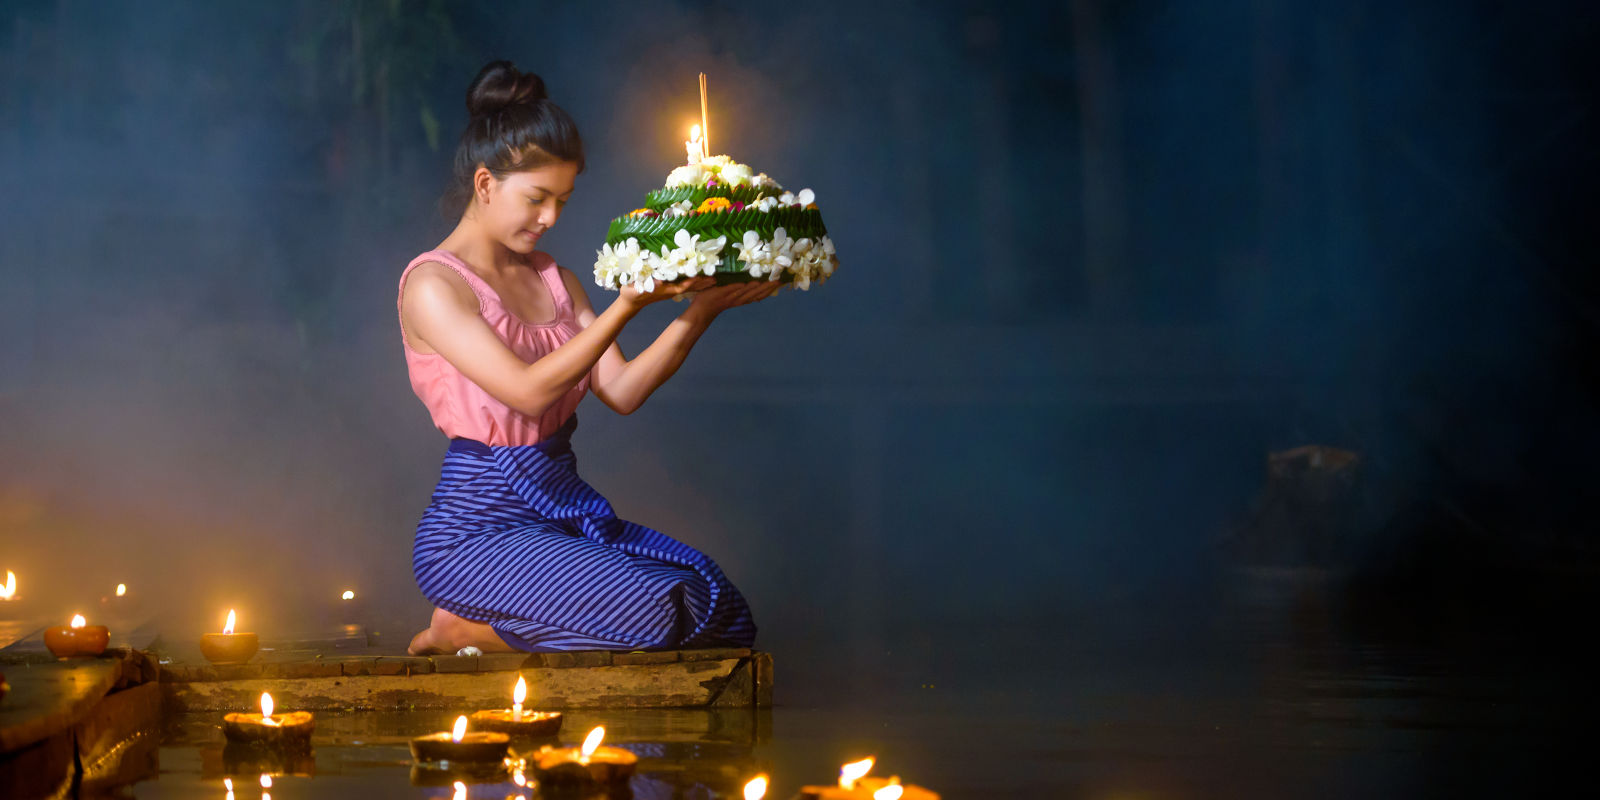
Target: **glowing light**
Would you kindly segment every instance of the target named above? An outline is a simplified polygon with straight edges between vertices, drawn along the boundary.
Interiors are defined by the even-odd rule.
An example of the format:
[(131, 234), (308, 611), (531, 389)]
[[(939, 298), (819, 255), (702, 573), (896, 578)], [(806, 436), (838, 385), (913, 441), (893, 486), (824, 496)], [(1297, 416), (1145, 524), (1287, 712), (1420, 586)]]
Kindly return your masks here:
[(260, 777), (260, 786), (264, 789), (270, 789), (273, 784), (271, 776), (267, 774), (262, 774)]
[(513, 701), (515, 705), (520, 705), (526, 700), (527, 690), (526, 682), (524, 678), (520, 676), (514, 688), (513, 695)]
[(224, 783), (225, 789), (229, 792), (233, 792), (233, 786), (231, 778), (225, 778)]
[(85, 618), (81, 615), (74, 615), (71, 620), (70, 625), (71, 628), (83, 628), (86, 624)]
[(596, 726), (587, 736), (581, 748), (580, 755), (580, 760), (586, 762), (600, 745), (604, 737), (605, 729), (603, 726)]
[(513, 772), (513, 782), (520, 787), (525, 787), (527, 784), (526, 778), (523, 769), (519, 767)]
[(463, 739), (468, 725), (468, 718), (464, 715), (457, 718), (452, 729), (452, 741), (459, 742)]
[(346, 590), (341, 595), (342, 599), (347, 600), (351, 600), (355, 598), (355, 593), (351, 590)]
[(763, 774), (756, 777), (751, 780), (744, 786), (743, 793), (745, 800), (762, 800), (767, 792), (768, 786), (768, 780), (767, 776)]
[(870, 756), (862, 760), (845, 764), (841, 768), (839, 782), (840, 788), (847, 790), (853, 789), (856, 781), (870, 772), (875, 762), (874, 757)]
[(466, 800), (467, 796), (467, 787), (462, 781), (456, 781), (453, 785), (454, 789), (453, 800)]
[(236, 622), (236, 617), (234, 609), (230, 609), (222, 632), (224, 634), (233, 634)]
[(119, 597), (125, 596), (127, 589), (126, 584), (119, 583), (116, 587), (115, 591), (115, 595)]
[(0, 599), (9, 600), (15, 596), (16, 588), (16, 577), (13, 571), (6, 570), (6, 580), (4, 585), (0, 585)]
[(898, 784), (889, 784), (875, 791), (873, 795), (874, 800), (900, 800), (903, 792), (903, 787)]
[(274, 709), (274, 702), (272, 697), (269, 693), (263, 692), (260, 701), (260, 705), (262, 712), (263, 723), (267, 725), (276, 725), (280, 724), (272, 719), (272, 713)]

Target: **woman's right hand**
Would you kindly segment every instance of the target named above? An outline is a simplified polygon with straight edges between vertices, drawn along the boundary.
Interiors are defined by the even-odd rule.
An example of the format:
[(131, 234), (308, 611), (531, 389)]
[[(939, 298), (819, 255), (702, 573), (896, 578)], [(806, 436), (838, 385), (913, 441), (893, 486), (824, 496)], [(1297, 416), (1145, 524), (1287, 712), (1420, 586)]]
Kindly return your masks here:
[(715, 285), (715, 279), (709, 276), (700, 276), (686, 280), (671, 282), (657, 282), (649, 293), (641, 292), (632, 283), (620, 289), (620, 300), (637, 309), (659, 301), (670, 299), (689, 293), (709, 289)]

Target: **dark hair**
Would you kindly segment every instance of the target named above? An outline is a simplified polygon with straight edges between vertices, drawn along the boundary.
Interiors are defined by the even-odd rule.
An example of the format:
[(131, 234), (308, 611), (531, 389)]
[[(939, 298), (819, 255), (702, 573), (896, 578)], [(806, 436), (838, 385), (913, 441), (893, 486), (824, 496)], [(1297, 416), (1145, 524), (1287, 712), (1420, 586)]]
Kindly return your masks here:
[(554, 162), (573, 162), (582, 172), (585, 165), (582, 142), (575, 123), (567, 113), (548, 99), (543, 81), (537, 74), (520, 72), (511, 61), (498, 60), (482, 68), (467, 90), (466, 101), (469, 119), (456, 151), (451, 184), (441, 201), (441, 210), (448, 216), (459, 216), (473, 194), (472, 179), (478, 165), (482, 164), (499, 180), (511, 173), (536, 168)]

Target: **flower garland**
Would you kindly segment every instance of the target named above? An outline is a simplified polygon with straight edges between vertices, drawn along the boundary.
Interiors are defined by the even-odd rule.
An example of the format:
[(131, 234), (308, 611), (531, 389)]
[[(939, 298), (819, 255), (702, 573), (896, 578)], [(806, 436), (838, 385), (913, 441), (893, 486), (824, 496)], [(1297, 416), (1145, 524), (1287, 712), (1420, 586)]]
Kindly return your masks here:
[[(673, 249), (662, 244), (659, 253), (640, 248), (637, 238), (631, 237), (614, 245), (606, 244), (598, 251), (594, 271), (597, 284), (614, 291), (631, 284), (640, 292), (652, 292), (657, 283), (716, 273), (728, 241), (726, 235), (705, 241), (683, 229), (676, 232)], [(770, 239), (765, 239), (755, 231), (746, 231), (742, 240), (733, 245), (739, 251), (736, 260), (751, 277), (777, 281), (789, 273), (797, 289), (808, 290), (813, 282), (821, 283), (830, 278), (838, 265), (835, 247), (830, 237), (790, 239), (784, 228), (778, 227)]]

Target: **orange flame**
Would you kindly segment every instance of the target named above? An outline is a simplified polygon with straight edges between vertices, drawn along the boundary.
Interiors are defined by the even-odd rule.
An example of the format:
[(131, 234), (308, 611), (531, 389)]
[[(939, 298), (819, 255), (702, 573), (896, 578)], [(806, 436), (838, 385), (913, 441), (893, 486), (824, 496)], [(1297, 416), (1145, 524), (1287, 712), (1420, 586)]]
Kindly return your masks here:
[(0, 599), (9, 600), (15, 596), (16, 588), (16, 577), (13, 571), (7, 570), (5, 583), (0, 586)]
[(271, 723), (271, 719), (274, 708), (274, 702), (271, 693), (263, 692), (260, 699), (260, 704), (263, 720), (269, 724)]
[(523, 704), (526, 699), (527, 691), (526, 681), (520, 675), (513, 691), (513, 699), (514, 705), (519, 706)]
[(903, 787), (898, 784), (889, 784), (875, 791), (873, 795), (873, 800), (900, 800), (903, 792)]
[(839, 784), (841, 789), (850, 790), (854, 788), (855, 781), (869, 773), (873, 767), (875, 762), (874, 758), (870, 756), (859, 761), (848, 763), (842, 766), (840, 772)]
[(468, 725), (468, 718), (464, 715), (457, 718), (452, 729), (452, 742), (459, 742), (463, 739)]
[(603, 726), (597, 726), (589, 733), (584, 742), (581, 749), (581, 758), (587, 760), (600, 745), (604, 737), (605, 729)]
[(86, 626), (86, 619), (81, 615), (74, 615), (71, 620), (70, 625), (71, 628), (82, 628)]
[(234, 609), (230, 609), (222, 633), (225, 634), (233, 634), (236, 622), (236, 617)]
[(751, 780), (744, 786), (743, 793), (745, 800), (762, 800), (767, 792), (768, 786), (768, 777), (763, 774), (756, 777)]

